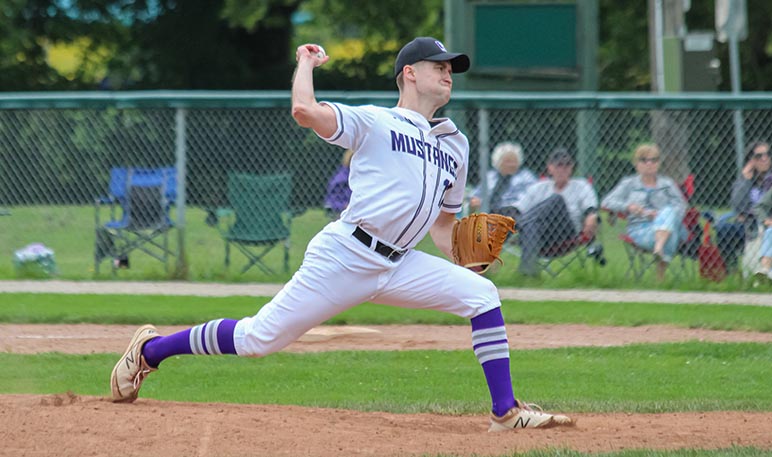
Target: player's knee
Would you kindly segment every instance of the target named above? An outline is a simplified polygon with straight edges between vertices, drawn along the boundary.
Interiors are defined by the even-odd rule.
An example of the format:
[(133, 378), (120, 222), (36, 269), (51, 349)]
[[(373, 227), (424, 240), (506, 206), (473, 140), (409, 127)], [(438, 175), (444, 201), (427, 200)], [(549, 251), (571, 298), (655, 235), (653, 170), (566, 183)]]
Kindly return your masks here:
[(465, 302), (470, 308), (468, 317), (471, 318), (501, 306), (498, 290), (494, 283), (488, 279), (475, 274), (476, 278), (468, 291), (472, 292), (466, 297)]
[(273, 352), (269, 350), (266, 346), (258, 342), (252, 341), (248, 338), (246, 338), (240, 342), (236, 349), (239, 356), (246, 357), (263, 357)]
[(486, 278), (480, 277), (481, 281), (479, 287), (480, 293), (488, 303), (495, 303), (500, 304), (500, 301), (497, 287), (493, 282)]
[(250, 357), (263, 357), (281, 349), (283, 342), (272, 332), (260, 325), (262, 322), (254, 317), (243, 318), (237, 325), (237, 328), (234, 334), (234, 345), (239, 356)]

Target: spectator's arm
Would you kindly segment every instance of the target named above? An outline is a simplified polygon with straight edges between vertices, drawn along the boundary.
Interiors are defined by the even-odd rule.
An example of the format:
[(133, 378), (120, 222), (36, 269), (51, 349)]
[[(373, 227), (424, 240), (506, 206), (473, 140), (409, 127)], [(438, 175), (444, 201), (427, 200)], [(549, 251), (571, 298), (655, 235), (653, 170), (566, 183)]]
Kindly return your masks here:
[(590, 208), (584, 213), (584, 217), (582, 233), (588, 238), (593, 238), (597, 231), (598, 223), (598, 219), (597, 210), (594, 208)]
[(584, 218), (582, 224), (582, 231), (586, 237), (593, 238), (597, 230), (598, 220), (597, 213), (598, 203), (598, 198), (594, 188), (589, 182), (585, 181), (585, 188), (582, 197), (582, 206)]
[(754, 212), (756, 215), (758, 221), (764, 221), (772, 216), (772, 188), (765, 193), (757, 204), (754, 208)]
[(741, 176), (733, 183), (730, 200), (730, 204), (732, 209), (737, 215), (748, 212), (751, 208), (750, 193), (753, 183), (753, 179), (747, 179)]
[(628, 199), (630, 188), (629, 184), (629, 179), (624, 178), (602, 199), (601, 206), (602, 207), (615, 212), (621, 212), (626, 213), (628, 210)]
[(677, 184), (671, 179), (669, 179), (668, 185), (670, 188), (669, 194), (670, 198), (669, 204), (675, 208), (679, 213), (679, 214), (684, 215), (688, 206), (687, 201), (683, 193)]

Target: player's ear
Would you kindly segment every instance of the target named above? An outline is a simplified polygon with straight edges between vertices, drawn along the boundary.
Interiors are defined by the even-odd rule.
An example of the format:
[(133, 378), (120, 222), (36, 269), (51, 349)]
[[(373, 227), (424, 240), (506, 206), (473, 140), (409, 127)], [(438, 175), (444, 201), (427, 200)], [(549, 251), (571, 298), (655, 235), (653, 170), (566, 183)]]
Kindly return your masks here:
[(406, 65), (403, 69), (403, 73), (405, 76), (405, 78), (412, 80), (410, 81), (415, 81), (416, 78), (415, 73), (415, 68), (411, 65)]

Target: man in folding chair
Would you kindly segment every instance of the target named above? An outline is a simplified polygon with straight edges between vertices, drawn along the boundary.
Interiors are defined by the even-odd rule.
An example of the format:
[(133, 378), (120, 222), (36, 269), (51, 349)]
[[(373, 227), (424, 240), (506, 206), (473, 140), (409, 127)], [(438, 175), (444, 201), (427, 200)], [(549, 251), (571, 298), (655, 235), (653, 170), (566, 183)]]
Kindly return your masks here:
[(598, 224), (597, 210), (598, 206), (597, 195), (591, 184), (585, 178), (572, 178), (575, 161), (565, 148), (557, 148), (551, 154), (548, 160), (547, 168), (550, 178), (534, 183), (514, 205), (520, 215), (516, 218), (522, 255), (519, 270), (522, 275), (534, 276), (540, 273), (538, 259), (546, 251), (559, 255), (567, 253), (574, 249), (583, 239), (585, 243), (594, 239)]

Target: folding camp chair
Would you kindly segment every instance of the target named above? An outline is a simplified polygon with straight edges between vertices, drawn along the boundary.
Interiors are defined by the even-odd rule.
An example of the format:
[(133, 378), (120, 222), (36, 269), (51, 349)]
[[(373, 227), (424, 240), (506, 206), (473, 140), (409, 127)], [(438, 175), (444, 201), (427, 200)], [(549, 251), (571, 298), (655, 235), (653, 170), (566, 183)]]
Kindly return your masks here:
[[(685, 240), (681, 240), (675, 254), (668, 271), (672, 271), (675, 276), (679, 277), (683, 274), (689, 277), (693, 276), (688, 260), (697, 260), (698, 252), (702, 230), (698, 223), (699, 213), (695, 208), (689, 208), (683, 220), (687, 230), (688, 235)], [(628, 259), (628, 267), (625, 274), (626, 278), (631, 275), (638, 281), (648, 270), (655, 265), (657, 261), (652, 252), (639, 247), (627, 233), (621, 233), (618, 238), (624, 243), (625, 252)], [(672, 268), (673, 264), (677, 264), (680, 268), (676, 269)], [(624, 219), (623, 215), (617, 214), (616, 217)]]
[[(605, 266), (607, 262), (602, 244), (598, 240), (598, 236), (588, 237), (581, 233), (576, 237), (544, 246), (540, 251), (536, 263), (539, 270), (545, 272), (554, 278), (576, 261), (583, 269), (587, 264), (588, 260), (593, 260), (598, 266)], [(508, 238), (504, 246), (504, 250), (518, 257), (522, 255), (517, 234)]]
[[(95, 255), (95, 272), (99, 274), (99, 266), (104, 259), (112, 259), (113, 275), (119, 267), (129, 267), (129, 254), (135, 251), (140, 251), (164, 263), (168, 270), (168, 259), (176, 254), (169, 248), (168, 235), (174, 224), (170, 217), (170, 209), (176, 198), (176, 171), (174, 167), (162, 168), (112, 168), (110, 172), (109, 195), (95, 199), (95, 226), (96, 230)], [(110, 209), (108, 222), (101, 223), (100, 209), (107, 205)]]
[(290, 199), (292, 188), (292, 177), (288, 174), (258, 175), (239, 173), (229, 173), (227, 186), (228, 208), (220, 208), (216, 210), (217, 226), (225, 242), (225, 267), (230, 265), (230, 248), (233, 244), (248, 260), (247, 264), (241, 269), (242, 274), (255, 265), (268, 274), (274, 274), (274, 270), (269, 267), (263, 259), (277, 245), (284, 244), (284, 271), (289, 272), (289, 255), (291, 223)]
[(588, 237), (583, 234), (581, 234), (576, 237), (559, 243), (547, 246), (541, 249), (537, 264), (541, 270), (547, 272), (551, 277), (556, 277), (573, 263), (578, 262), (583, 269), (590, 258), (602, 267), (606, 265), (603, 247), (600, 243), (596, 241), (596, 237)]

